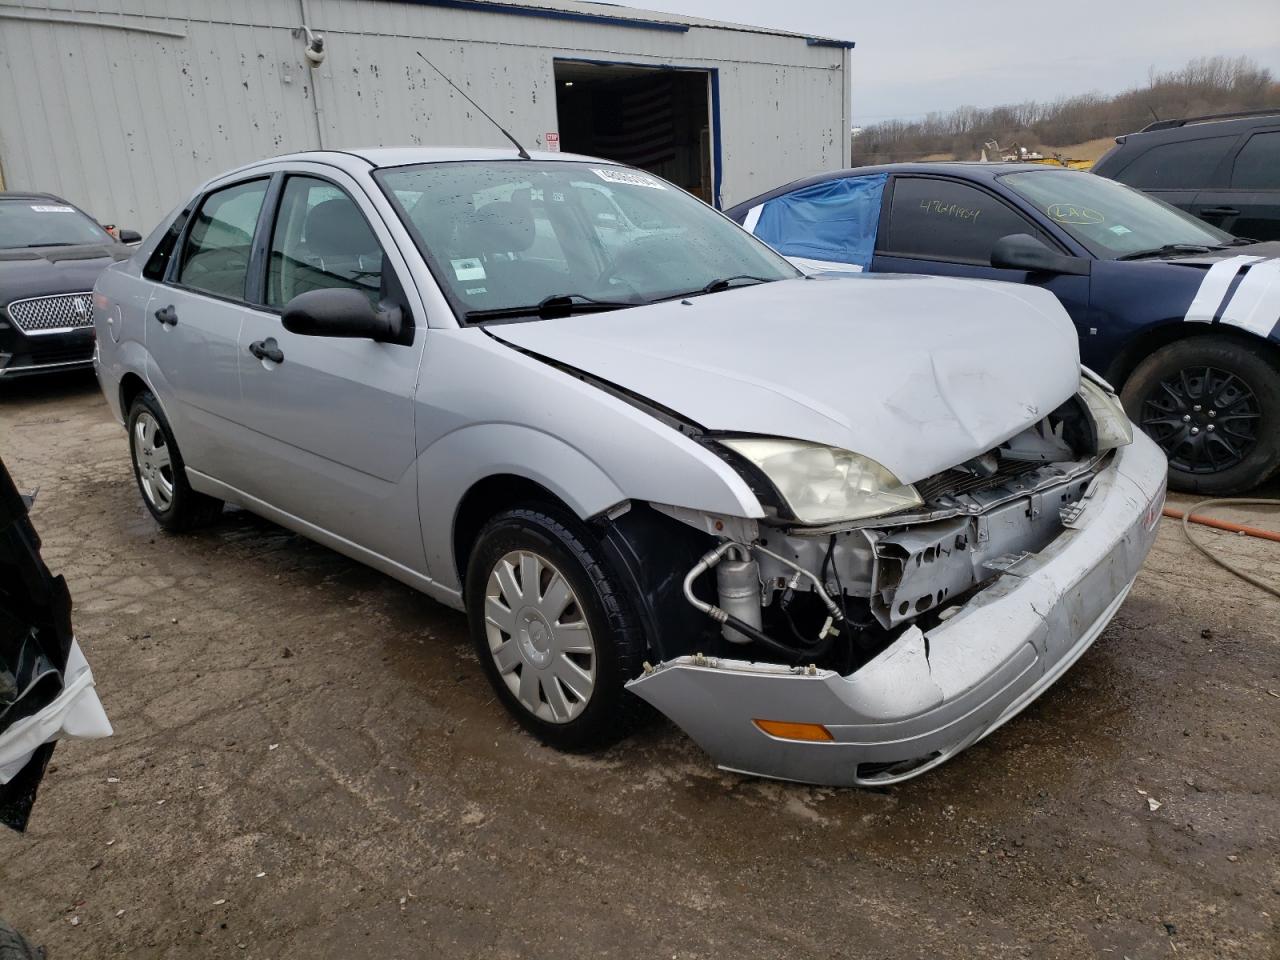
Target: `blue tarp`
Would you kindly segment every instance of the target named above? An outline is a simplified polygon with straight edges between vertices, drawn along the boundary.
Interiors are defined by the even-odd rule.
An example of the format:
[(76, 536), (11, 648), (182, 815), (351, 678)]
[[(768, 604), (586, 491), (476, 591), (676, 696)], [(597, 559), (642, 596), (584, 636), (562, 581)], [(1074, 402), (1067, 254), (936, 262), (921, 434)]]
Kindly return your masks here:
[(785, 256), (858, 265), (863, 269), (869, 268), (874, 251), (883, 191), (888, 174), (877, 174), (868, 176), (836, 179), (806, 187), (765, 202), (753, 233)]

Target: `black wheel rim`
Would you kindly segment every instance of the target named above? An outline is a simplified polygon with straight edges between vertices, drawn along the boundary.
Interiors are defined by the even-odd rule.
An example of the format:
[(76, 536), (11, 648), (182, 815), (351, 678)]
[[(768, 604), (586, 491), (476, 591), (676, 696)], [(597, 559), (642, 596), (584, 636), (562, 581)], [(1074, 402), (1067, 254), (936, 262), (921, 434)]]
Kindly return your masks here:
[(1211, 366), (1195, 366), (1181, 369), (1160, 382), (1142, 403), (1140, 426), (1164, 451), (1172, 467), (1183, 472), (1201, 474), (1221, 472), (1236, 466), (1245, 460), (1257, 445), (1261, 412), (1254, 390), (1237, 374)]

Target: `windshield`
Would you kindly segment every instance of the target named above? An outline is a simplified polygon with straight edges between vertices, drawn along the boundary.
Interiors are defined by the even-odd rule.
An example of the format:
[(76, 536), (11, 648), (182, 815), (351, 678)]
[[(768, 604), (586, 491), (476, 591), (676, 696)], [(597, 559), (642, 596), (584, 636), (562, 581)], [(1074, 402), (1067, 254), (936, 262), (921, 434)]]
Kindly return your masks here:
[(109, 243), (113, 240), (102, 228), (72, 206), (46, 198), (0, 199), (0, 249)]
[(748, 283), (794, 278), (800, 274), (770, 249), (691, 195), (647, 173), (617, 166), (517, 160), (429, 164), (383, 169), (374, 174), (414, 234), (417, 243), (465, 318), (476, 322), (499, 314), (535, 316), (550, 298), (576, 297), (575, 303), (595, 308), (633, 305)]
[(1232, 242), (1232, 236), (1146, 194), (1094, 174), (1064, 170), (1044, 170), (1007, 174), (1001, 178), (1004, 184), (1037, 207), (1097, 257), (1111, 259), (1177, 244), (1217, 247)]

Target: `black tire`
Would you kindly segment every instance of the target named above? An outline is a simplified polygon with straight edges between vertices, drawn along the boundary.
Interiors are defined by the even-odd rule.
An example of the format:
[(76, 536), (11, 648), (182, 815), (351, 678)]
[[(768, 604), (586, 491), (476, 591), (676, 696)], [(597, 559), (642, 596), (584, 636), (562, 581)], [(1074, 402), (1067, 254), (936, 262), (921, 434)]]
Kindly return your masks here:
[[(164, 530), (175, 533), (188, 531), (211, 522), (219, 516), (224, 502), (191, 489), (186, 477), (184, 460), (174, 438), (172, 429), (154, 395), (145, 390), (137, 395), (131, 404), (126, 421), (132, 465), (136, 482), (145, 506)], [(173, 491), (167, 503), (157, 501), (160, 497), (147, 491), (148, 482), (144, 482), (143, 465), (139, 462), (146, 457), (139, 449), (138, 424), (145, 418), (146, 425), (155, 424), (158, 441), (157, 446), (167, 451), (168, 465), (162, 475)]]
[(44, 950), (38, 951), (20, 934), (6, 923), (0, 920), (0, 960), (44, 960)]
[[(475, 651), (497, 696), (520, 723), (544, 743), (562, 750), (579, 751), (602, 748), (625, 737), (644, 714), (642, 702), (624, 689), (624, 683), (641, 672), (645, 649), (643, 633), (630, 601), (624, 595), (589, 530), (573, 516), (548, 504), (507, 510), (490, 520), (479, 534), (468, 559), (465, 597)], [(554, 722), (534, 714), (507, 685), (491, 651), (485, 611), (490, 578), (501, 559), (517, 551), (533, 552), (556, 568), (566, 579), (580, 605), (565, 608), (586, 621), (594, 651), (594, 684), (579, 713), (568, 721)], [(510, 674), (518, 679), (531, 667), (526, 657)], [(544, 686), (537, 690), (545, 707), (550, 705)], [(499, 633), (514, 645), (518, 641), (508, 633)]]
[(1128, 416), (1159, 444), (1170, 459), (1169, 484), (1173, 489), (1215, 496), (1239, 494), (1262, 483), (1280, 467), (1280, 373), (1265, 345), (1220, 336), (1196, 336), (1164, 346), (1142, 361), (1124, 384), (1121, 395)]

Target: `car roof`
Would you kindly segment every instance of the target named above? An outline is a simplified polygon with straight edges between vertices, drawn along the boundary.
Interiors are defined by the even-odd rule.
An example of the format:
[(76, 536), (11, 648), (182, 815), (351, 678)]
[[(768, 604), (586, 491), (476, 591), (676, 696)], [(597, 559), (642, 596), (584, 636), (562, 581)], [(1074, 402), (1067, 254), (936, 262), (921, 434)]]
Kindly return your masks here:
[[(520, 160), (513, 147), (497, 148), (460, 146), (452, 147), (401, 146), (397, 147), (373, 147), (297, 152), (263, 159), (219, 175), (216, 180), (268, 164), (295, 162), (318, 162), (336, 166), (355, 172), (379, 168), (419, 164), (476, 161), (507, 161)], [(540, 151), (529, 151), (529, 160), (608, 163), (614, 162), (571, 153)]]
[(1056, 165), (1021, 161), (984, 162), (980, 161), (921, 161), (862, 166), (818, 174), (788, 183), (736, 205), (726, 212), (732, 215), (743, 207), (752, 206), (805, 187), (837, 180), (882, 174), (934, 174), (959, 175), (971, 180), (991, 181), (1007, 173), (1052, 170), (1088, 176), (1087, 171), (1073, 170)]
[(0, 200), (32, 200), (36, 199), (53, 200), (65, 204), (65, 200), (53, 194), (44, 192), (18, 191), (0, 191)]
[(1130, 139), (1139, 138), (1143, 141), (1173, 141), (1215, 136), (1234, 135), (1257, 126), (1271, 126), (1280, 123), (1280, 107), (1270, 109), (1232, 114), (1225, 114), (1174, 119), (1153, 122), (1140, 130), (1117, 138), (1117, 142), (1123, 143)]

